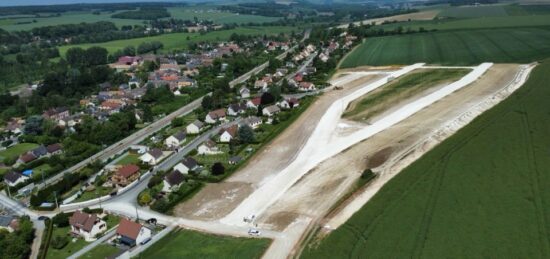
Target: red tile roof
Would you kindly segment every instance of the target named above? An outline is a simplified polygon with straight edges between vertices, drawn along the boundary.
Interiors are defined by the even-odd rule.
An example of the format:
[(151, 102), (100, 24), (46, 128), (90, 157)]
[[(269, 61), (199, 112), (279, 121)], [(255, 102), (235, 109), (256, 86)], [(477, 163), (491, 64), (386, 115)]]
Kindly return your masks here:
[(84, 230), (88, 232), (90, 232), (92, 229), (98, 217), (94, 214), (90, 214), (78, 211), (75, 211), (69, 220), (70, 225)]
[(138, 166), (130, 164), (122, 167), (117, 171), (117, 174), (125, 178), (127, 178), (133, 175), (138, 172), (139, 172), (140, 168)]
[(122, 218), (117, 229), (117, 230), (116, 234), (130, 238), (134, 240), (136, 240), (139, 234), (142, 227), (142, 225), (138, 223), (129, 220), (125, 218)]

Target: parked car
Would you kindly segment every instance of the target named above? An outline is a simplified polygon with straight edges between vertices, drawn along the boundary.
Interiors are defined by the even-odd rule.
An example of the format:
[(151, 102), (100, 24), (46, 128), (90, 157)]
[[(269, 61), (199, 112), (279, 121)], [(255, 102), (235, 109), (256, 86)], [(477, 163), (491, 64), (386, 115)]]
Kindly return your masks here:
[(260, 236), (261, 234), (261, 232), (257, 229), (252, 228), (248, 230), (248, 234), (251, 235), (256, 236)]

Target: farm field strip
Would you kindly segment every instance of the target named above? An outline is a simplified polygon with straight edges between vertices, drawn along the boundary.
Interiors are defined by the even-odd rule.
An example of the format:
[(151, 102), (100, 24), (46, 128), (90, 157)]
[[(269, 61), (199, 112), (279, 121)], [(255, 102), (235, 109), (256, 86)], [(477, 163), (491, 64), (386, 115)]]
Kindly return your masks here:
[(392, 107), (397, 107), (404, 102), (416, 95), (428, 90), (459, 79), (468, 73), (471, 68), (465, 69), (442, 69), (426, 68), (420, 69), (401, 78), (388, 83), (387, 85), (370, 94), (364, 96), (350, 103), (343, 114), (343, 118), (361, 122), (369, 122), (375, 117), (387, 111)]
[[(408, 35), (392, 36), (370, 38), (352, 52), (341, 64), (342, 68), (349, 68), (358, 66), (369, 65), (377, 66), (386, 65), (411, 64), (417, 62), (425, 62), (430, 64), (451, 65), (458, 65), (462, 66), (476, 64), (487, 61), (498, 63), (527, 63), (550, 56), (550, 29), (534, 28), (510, 29), (492, 29), (432, 32)], [(392, 53), (385, 56), (379, 53)]]
[[(382, 79), (367, 85), (353, 93), (334, 102), (325, 114), (295, 160), (268, 182), (258, 188), (227, 216), (220, 221), (226, 224), (242, 225), (242, 217), (253, 214), (258, 215), (278, 199), (297, 181), (306, 173), (319, 163), (361, 141), (395, 124), (443, 97), (469, 84), (474, 81), (493, 65), (490, 63), (485, 63), (480, 65), (470, 73), (461, 79), (429, 95), (414, 102), (378, 121), (372, 125), (347, 137), (335, 138), (333, 134), (343, 112), (346, 106), (352, 101), (385, 84), (390, 77), (396, 78), (408, 73), (424, 64), (417, 64), (403, 68)], [(323, 146), (330, 146), (330, 149), (318, 148)]]
[(550, 197), (548, 191), (542, 188), (550, 179), (544, 172), (550, 167), (547, 157), (547, 149), (550, 139), (547, 132), (550, 127), (547, 102), (550, 92), (546, 86), (549, 77), (550, 63), (546, 61), (529, 73), (533, 66), (524, 66), (522, 74), (512, 80), (511, 89), (502, 89), (507, 92), (495, 99), (512, 95), (499, 104), (488, 97), (486, 101), (494, 104), (485, 106), (483, 101), (478, 108), (473, 105), (473, 114), (467, 114), (462, 123), (469, 124), (465, 127), (450, 125), (457, 133), (446, 132), (450, 138), (435, 136), (432, 142), (444, 141), (440, 143), (430, 143), (430, 151), (411, 164), (379, 190), (370, 194), (370, 201), (343, 225), (320, 242), (318, 247), (311, 246), (304, 254), (303, 258), (349, 257), (355, 255), (378, 258), (415, 256), (432, 258), (449, 257), (457, 258), (487, 256), (523, 258), (546, 257), (550, 254), (548, 235), (548, 210), (544, 209)]

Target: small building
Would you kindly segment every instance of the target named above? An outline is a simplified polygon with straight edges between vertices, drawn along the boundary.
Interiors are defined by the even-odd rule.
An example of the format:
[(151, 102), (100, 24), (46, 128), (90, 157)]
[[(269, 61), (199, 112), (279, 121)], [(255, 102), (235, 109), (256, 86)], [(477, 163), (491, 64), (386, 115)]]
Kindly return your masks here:
[(62, 153), (62, 147), (60, 143), (56, 143), (47, 146), (46, 149), (48, 153), (48, 154), (53, 155), (58, 155)]
[(298, 90), (301, 91), (312, 91), (316, 90), (316, 86), (313, 83), (309, 82), (300, 82), (299, 85)]
[(185, 141), (186, 137), (186, 133), (184, 131), (180, 131), (175, 134), (170, 136), (166, 139), (165, 140), (165, 145), (168, 147), (173, 148), (180, 147)]
[(256, 80), (254, 84), (254, 88), (259, 89), (264, 89), (268, 87), (268, 83), (266, 81), (262, 80)]
[(290, 99), (286, 99), (280, 102), (279, 105), (282, 109), (290, 109), (299, 107), (299, 100), (296, 98), (288, 98)]
[(4, 175), (4, 181), (8, 186), (13, 187), (25, 182), (30, 178), (22, 174), (16, 172), (10, 171)]
[(253, 99), (247, 101), (246, 106), (249, 108), (258, 109), (258, 108), (261, 103), (261, 97), (254, 97), (256, 98), (251, 98)]
[(119, 168), (112, 177), (111, 180), (113, 184), (121, 186), (125, 186), (139, 178), (140, 174), (140, 172), (139, 174), (140, 168), (136, 165), (130, 164)]
[(191, 171), (196, 171), (199, 167), (199, 166), (196, 160), (191, 157), (188, 157), (184, 159), (174, 167), (174, 170), (176, 170), (183, 174), (187, 174)]
[(221, 129), (220, 132), (219, 142), (225, 143), (229, 143), (231, 140), (237, 136), (238, 127), (237, 125), (233, 125), (233, 126), (226, 128)]
[(199, 146), (197, 150), (199, 155), (212, 155), (222, 153), (215, 142), (211, 140), (207, 140)]
[(239, 93), (242, 99), (243, 98), (249, 98), (250, 96), (250, 90), (248, 88), (244, 87), (242, 87), (241, 89), (240, 87)]
[(186, 128), (186, 132), (189, 134), (199, 134), (204, 128), (204, 123), (198, 120), (195, 120), (193, 123), (189, 124)]
[(132, 247), (136, 246), (138, 244), (142, 244), (147, 241), (151, 239), (152, 231), (146, 227), (145, 227), (138, 223), (129, 220), (125, 218), (122, 218), (117, 229), (116, 234), (117, 237), (121, 243), (126, 245)]
[(273, 105), (266, 107), (262, 110), (262, 114), (265, 116), (271, 117), (280, 112), (281, 111), (279, 107), (276, 105)]
[(261, 118), (255, 116), (251, 116), (243, 120), (240, 124), (241, 125), (247, 125), (253, 129), (257, 129), (263, 122)]
[(237, 116), (246, 112), (247, 106), (246, 104), (242, 103), (239, 103), (235, 104), (230, 104), (228, 108), (227, 113), (230, 116)]
[(223, 109), (219, 109), (209, 112), (206, 117), (205, 120), (206, 123), (212, 124), (216, 123), (220, 121), (225, 121), (226, 117), (226, 109), (222, 108)]
[(160, 162), (160, 161), (163, 156), (163, 152), (161, 149), (155, 148), (150, 150), (149, 151), (141, 156), (140, 156), (139, 160), (146, 164), (153, 165), (155, 165)]
[(28, 152), (26, 153), (21, 155), (16, 162), (18, 164), (23, 164), (31, 162), (37, 159), (37, 158), (32, 152)]
[(176, 170), (175, 170), (165, 176), (163, 182), (163, 187), (162, 191), (167, 192), (171, 192), (177, 190), (185, 180), (185, 179), (184, 175), (180, 172)]
[(73, 214), (69, 219), (69, 223), (71, 227), (71, 233), (82, 237), (88, 242), (96, 240), (97, 235), (103, 232), (107, 229), (106, 222), (102, 220), (95, 214), (90, 214), (82, 212), (78, 210), (73, 213)]
[(19, 223), (18, 219), (13, 216), (9, 215), (0, 215), (0, 229), (5, 229), (10, 233), (18, 229)]
[(229, 159), (228, 163), (231, 165), (235, 165), (242, 161), (242, 158), (239, 156), (234, 156), (230, 158)]

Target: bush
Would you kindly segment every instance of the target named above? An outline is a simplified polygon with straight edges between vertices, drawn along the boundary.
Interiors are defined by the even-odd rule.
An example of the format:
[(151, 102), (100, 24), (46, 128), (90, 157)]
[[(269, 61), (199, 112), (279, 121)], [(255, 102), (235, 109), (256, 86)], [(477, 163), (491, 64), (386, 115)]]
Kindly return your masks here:
[(59, 250), (66, 246), (68, 243), (69, 242), (67, 237), (65, 236), (55, 236), (51, 241), (50, 245), (55, 249), (57, 249)]
[(69, 220), (70, 214), (66, 213), (60, 213), (56, 215), (52, 218), (52, 220), (53, 224), (58, 227), (61, 228), (69, 226)]
[(213, 175), (223, 175), (225, 172), (225, 168), (221, 162), (217, 162), (213, 164), (211, 170)]
[(364, 179), (369, 179), (375, 176), (375, 175), (372, 171), (371, 169), (366, 169), (366, 171), (365, 169), (361, 175), (361, 178)]

